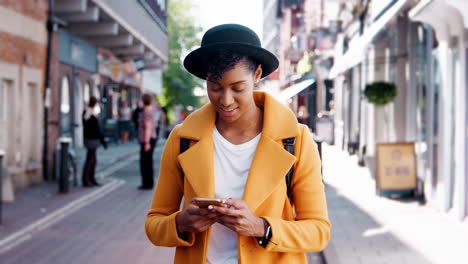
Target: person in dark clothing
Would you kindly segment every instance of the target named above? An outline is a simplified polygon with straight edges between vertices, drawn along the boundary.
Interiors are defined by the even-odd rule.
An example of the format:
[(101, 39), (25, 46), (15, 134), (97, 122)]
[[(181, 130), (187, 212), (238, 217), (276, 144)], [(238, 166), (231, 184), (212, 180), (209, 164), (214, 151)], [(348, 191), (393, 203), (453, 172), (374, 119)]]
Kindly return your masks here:
[(84, 144), (87, 150), (86, 158), (83, 169), (82, 179), (82, 183), (84, 187), (100, 186), (100, 184), (96, 181), (95, 176), (95, 170), (97, 162), (97, 148), (102, 144), (106, 150), (107, 149), (107, 145), (104, 139), (104, 137), (99, 125), (96, 110), (97, 98), (93, 96), (90, 97), (87, 109), (84, 111), (82, 116), (83, 128)]
[(142, 190), (151, 190), (154, 185), (154, 175), (153, 158), (153, 154), (156, 143), (155, 116), (155, 110), (151, 103), (152, 103), (152, 96), (148, 94), (144, 94), (142, 98), (144, 106), (143, 110), (139, 117), (138, 128), (138, 136), (140, 143), (141, 147), (140, 154), (140, 167), (142, 179), (142, 183), (139, 189)]
[(143, 103), (140, 99), (140, 101), (138, 101), (137, 106), (132, 113), (132, 115), (131, 119), (134, 126), (135, 130), (138, 136), (138, 124), (139, 118), (141, 114), (143, 111)]

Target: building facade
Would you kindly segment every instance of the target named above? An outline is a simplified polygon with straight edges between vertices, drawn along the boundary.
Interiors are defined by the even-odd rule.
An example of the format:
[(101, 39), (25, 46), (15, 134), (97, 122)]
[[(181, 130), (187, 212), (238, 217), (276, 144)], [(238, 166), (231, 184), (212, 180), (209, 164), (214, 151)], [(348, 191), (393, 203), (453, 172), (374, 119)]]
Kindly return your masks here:
[(157, 94), (161, 92), (162, 80), (162, 69), (166, 63), (168, 54), (167, 21), (167, 0), (141, 0), (128, 2), (124, 0), (53, 0), (21, 1), (0, 1), (0, 85), (0, 152), (6, 153), (3, 162), (3, 201), (13, 201), (15, 192), (36, 183), (57, 178), (59, 137), (68, 137), (72, 138), (72, 149), (76, 151), (83, 144), (81, 116), (90, 96), (96, 96), (99, 100), (103, 125), (107, 124), (107, 120), (114, 120), (118, 118), (118, 109), (124, 100), (131, 107), (135, 106), (142, 93), (147, 92)]
[[(339, 43), (335, 50), (335, 62), (329, 76), (334, 81), (336, 100), (335, 138), (342, 147), (359, 156), (362, 164), (367, 164), (375, 176), (376, 143), (410, 142), (415, 144), (417, 167), (417, 193), (425, 198), (431, 206), (463, 220), (467, 215), (468, 198), (466, 156), (466, 91), (467, 87), (466, 22), (467, 3), (463, 1), (421, 1), (390, 0), (386, 1), (363, 1), (349, 7), (343, 6), (341, 13), (349, 13), (351, 18), (345, 20)], [(387, 81), (395, 84), (397, 88), (397, 95), (394, 101), (384, 106), (376, 106), (368, 102), (362, 95), (367, 84), (376, 81)]]
[(6, 153), (3, 162), (3, 201), (13, 201), (15, 191), (23, 189), (33, 184), (42, 182), (43, 178), (42, 172), (43, 120), (43, 100), (44, 92), (43, 87), (46, 63), (47, 43), (47, 32), (46, 27), (48, 4), (47, 0), (30, 1), (24, 0), (17, 1), (0, 1), (0, 134), (0, 149)]
[(318, 113), (329, 109), (332, 89), (328, 80), (328, 71), (331, 66), (332, 51), (336, 40), (336, 27), (335, 18), (328, 14), (338, 10), (338, 1), (302, 0), (264, 0), (264, 46), (276, 54), (280, 62), (278, 71), (266, 80), (264, 89), (272, 93), (281, 101), (289, 106), (296, 114), (299, 120), (315, 131), (315, 121)]
[[(120, 106), (125, 102), (133, 109), (143, 92), (158, 93), (157, 87), (162, 87), (162, 78), (161, 71), (167, 61), (168, 48), (167, 29), (167, 1), (141, 0), (129, 2), (122, 0), (81, 0), (75, 1), (55, 0), (51, 8), (55, 30), (53, 34), (52, 49), (55, 53), (51, 56), (50, 87), (50, 105), (48, 109), (47, 140), (47, 178), (52, 180), (56, 177), (58, 165), (57, 155), (59, 146), (58, 137), (71, 137), (74, 150), (83, 146), (81, 116), (91, 95), (96, 96), (100, 101), (101, 117), (104, 128), (116, 129)], [(145, 75), (147, 80), (143, 80)]]

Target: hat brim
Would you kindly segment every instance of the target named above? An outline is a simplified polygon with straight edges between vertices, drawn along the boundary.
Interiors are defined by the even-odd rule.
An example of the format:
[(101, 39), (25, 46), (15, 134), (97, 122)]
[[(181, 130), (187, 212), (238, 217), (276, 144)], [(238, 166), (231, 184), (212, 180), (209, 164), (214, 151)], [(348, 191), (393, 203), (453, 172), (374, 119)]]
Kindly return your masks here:
[(207, 65), (205, 65), (204, 58), (216, 50), (220, 49), (227, 49), (252, 58), (258, 63), (262, 65), (262, 74), (261, 78), (263, 78), (274, 72), (278, 68), (279, 62), (275, 55), (265, 49), (252, 45), (241, 43), (221, 43), (219, 44), (214, 44), (201, 47), (189, 53), (184, 60), (184, 66), (188, 72), (202, 79), (206, 80), (207, 72)]

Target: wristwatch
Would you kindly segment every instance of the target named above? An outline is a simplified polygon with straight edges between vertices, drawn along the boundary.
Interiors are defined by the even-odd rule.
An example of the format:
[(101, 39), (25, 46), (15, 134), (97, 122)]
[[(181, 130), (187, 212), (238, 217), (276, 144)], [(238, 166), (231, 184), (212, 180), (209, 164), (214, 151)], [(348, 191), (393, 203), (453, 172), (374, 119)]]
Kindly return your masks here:
[(271, 227), (269, 223), (263, 218), (260, 218), (263, 220), (264, 224), (264, 236), (262, 237), (256, 237), (258, 244), (264, 248), (266, 248), (266, 247), (270, 241), (270, 240), (272, 236)]

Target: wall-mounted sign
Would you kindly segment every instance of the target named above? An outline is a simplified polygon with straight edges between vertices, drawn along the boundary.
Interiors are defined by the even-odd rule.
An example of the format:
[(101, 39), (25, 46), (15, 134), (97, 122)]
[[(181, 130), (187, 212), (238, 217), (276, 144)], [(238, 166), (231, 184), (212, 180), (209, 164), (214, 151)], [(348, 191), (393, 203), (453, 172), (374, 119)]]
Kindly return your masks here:
[(417, 173), (416, 166), (415, 147), (414, 143), (382, 143), (377, 144), (376, 153), (376, 177), (377, 189), (381, 191), (397, 191), (412, 190), (416, 189)]
[(65, 31), (59, 31), (59, 58), (60, 62), (78, 67), (93, 73), (97, 72), (97, 51), (96, 47), (77, 37)]
[(134, 72), (135, 71), (141, 71), (145, 69), (145, 64), (143, 58), (137, 58), (133, 59)]

